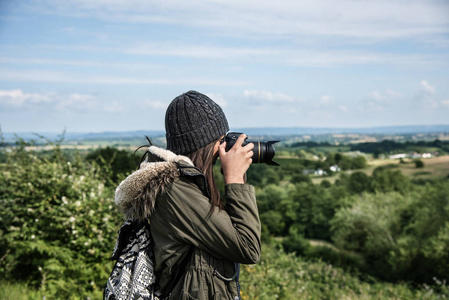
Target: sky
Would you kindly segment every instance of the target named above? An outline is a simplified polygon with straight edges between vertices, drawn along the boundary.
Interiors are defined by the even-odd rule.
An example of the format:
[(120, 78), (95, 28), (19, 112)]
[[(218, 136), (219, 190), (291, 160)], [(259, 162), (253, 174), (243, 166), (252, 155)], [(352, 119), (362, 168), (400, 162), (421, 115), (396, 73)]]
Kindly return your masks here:
[(164, 130), (165, 110), (173, 98), (189, 90), (196, 90), (207, 95), (223, 108), (231, 128), (258, 127), (308, 127), (359, 128), (383, 126), (449, 124), (449, 0), (312, 0), (240, 1), (228, 0), (203, 1), (167, 0), (162, 1), (142, 0), (0, 0), (0, 124), (2, 132), (91, 132), (145, 130)]

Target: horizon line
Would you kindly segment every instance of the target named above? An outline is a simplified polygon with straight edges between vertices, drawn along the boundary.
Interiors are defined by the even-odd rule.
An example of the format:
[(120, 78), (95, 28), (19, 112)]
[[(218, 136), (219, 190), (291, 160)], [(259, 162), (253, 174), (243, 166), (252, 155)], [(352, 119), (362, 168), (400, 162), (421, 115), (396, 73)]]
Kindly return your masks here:
[[(435, 127), (448, 127), (449, 130), (449, 124), (413, 124), (409, 125), (391, 125), (371, 126), (349, 127), (331, 127), (327, 126), (323, 127), (305, 126), (289, 126), (291, 127), (281, 126), (277, 127), (275, 126), (245, 127), (246, 126), (236, 127), (232, 130), (243, 129), (253, 130), (264, 129), (286, 130), (299, 129), (306, 129), (329, 130), (364, 130), (369, 129), (392, 128), (422, 127), (424, 128)], [(165, 132), (165, 129), (141, 129), (119, 130), (97, 131), (70, 131), (65, 129), (61, 131), (2, 131), (0, 126), (0, 133), (7, 134), (41, 134), (45, 133), (58, 134), (68, 133), (77, 134), (89, 134), (112, 133), (142, 132)]]

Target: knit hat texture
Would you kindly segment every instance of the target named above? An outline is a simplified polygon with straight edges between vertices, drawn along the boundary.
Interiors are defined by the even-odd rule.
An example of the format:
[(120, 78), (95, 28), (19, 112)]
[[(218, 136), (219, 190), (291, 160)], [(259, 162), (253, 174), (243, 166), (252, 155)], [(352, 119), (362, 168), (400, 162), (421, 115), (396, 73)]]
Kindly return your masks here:
[(167, 144), (167, 149), (177, 154), (188, 154), (200, 149), (221, 137), (230, 129), (225, 115), (219, 105), (205, 95), (195, 91), (188, 91), (173, 100), (167, 109), (165, 119), (166, 136)]

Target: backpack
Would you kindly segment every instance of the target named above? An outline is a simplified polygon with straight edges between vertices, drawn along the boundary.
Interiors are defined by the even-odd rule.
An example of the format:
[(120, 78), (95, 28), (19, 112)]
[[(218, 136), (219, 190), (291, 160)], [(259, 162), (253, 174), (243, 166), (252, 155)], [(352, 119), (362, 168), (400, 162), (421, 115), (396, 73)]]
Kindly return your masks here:
[(135, 222), (131, 220), (126, 220), (118, 232), (118, 236), (111, 259), (116, 261), (104, 291), (104, 300), (125, 300), (129, 299), (148, 300), (160, 300), (157, 289), (156, 277), (154, 271), (155, 264), (154, 261), (154, 256), (151, 245), (151, 235), (148, 222)]

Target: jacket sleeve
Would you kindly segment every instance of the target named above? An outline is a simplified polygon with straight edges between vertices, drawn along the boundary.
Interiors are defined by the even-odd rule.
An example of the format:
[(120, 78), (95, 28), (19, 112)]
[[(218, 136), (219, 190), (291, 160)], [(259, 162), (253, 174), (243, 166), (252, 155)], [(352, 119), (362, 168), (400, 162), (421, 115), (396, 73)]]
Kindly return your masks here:
[(225, 186), (226, 204), (225, 209), (220, 211), (217, 207), (210, 215), (210, 204), (209, 200), (194, 183), (185, 179), (179, 179), (167, 190), (164, 201), (168, 224), (171, 228), (171, 233), (175, 238), (187, 243), (191, 244), (216, 256), (234, 262), (249, 264), (258, 262), (260, 258), (261, 246), (260, 238), (261, 230), (254, 189), (251, 185), (243, 184), (229, 184)]

